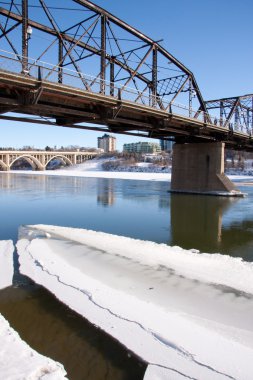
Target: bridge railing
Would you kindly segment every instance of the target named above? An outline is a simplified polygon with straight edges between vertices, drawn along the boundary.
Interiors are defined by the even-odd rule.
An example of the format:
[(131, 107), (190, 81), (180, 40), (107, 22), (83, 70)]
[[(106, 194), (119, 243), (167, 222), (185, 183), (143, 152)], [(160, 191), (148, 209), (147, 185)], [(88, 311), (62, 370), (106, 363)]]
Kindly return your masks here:
[(216, 116), (197, 111), (185, 105), (172, 102), (171, 104), (169, 100), (156, 98), (146, 90), (142, 92), (132, 88), (113, 84), (105, 80), (103, 81), (98, 77), (94, 77), (86, 74), (31, 58), (27, 58), (27, 72), (23, 73), (22, 56), (9, 52), (0, 49), (0, 70), (18, 74), (23, 74), (38, 80), (52, 82), (79, 89), (88, 91), (92, 93), (101, 94), (113, 97), (117, 99), (131, 102), (158, 109), (170, 113), (195, 120), (197, 120), (220, 127), (248, 135), (252, 136), (252, 131), (245, 125), (240, 125), (236, 123), (226, 123), (226, 120), (221, 120)]
[[(113, 85), (109, 82), (105, 80), (101, 81), (100, 77), (96, 77), (73, 70), (48, 63), (43, 61), (30, 58), (27, 59), (27, 65), (28, 69), (26, 73), (22, 72), (22, 56), (6, 51), (0, 50), (0, 69), (10, 72), (19, 74), (23, 73), (30, 77), (41, 80), (65, 85), (94, 93), (101, 94), (101, 87), (103, 87), (103, 94), (107, 96), (111, 96), (115, 98), (154, 107), (160, 109), (158, 103), (151, 94), (145, 92), (138, 91), (135, 89), (114, 84)], [(164, 108), (166, 108), (168, 104), (164, 103)]]

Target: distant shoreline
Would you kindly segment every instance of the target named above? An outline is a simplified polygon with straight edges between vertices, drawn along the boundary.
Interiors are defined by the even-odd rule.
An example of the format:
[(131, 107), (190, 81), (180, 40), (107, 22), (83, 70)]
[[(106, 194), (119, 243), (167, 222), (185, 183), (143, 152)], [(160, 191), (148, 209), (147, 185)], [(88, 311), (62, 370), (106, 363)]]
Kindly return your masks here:
[(74, 177), (93, 178), (97, 178), (120, 179), (137, 180), (160, 181), (165, 181), (170, 182), (171, 178), (171, 173), (165, 173), (129, 172), (102, 171), (94, 171), (62, 170), (57, 170), (35, 171), (20, 170), (16, 171), (12, 170), (13, 171), (4, 171), (1, 173), (10, 174), (16, 174), (35, 175), (58, 176)]
[[(0, 172), (4, 174), (9, 174), (36, 175), (72, 177), (88, 178), (123, 179), (129, 180), (154, 181), (171, 182), (171, 173), (144, 172), (118, 171), (87, 170), (79, 170), (76, 168), (75, 170), (67, 169), (52, 170), (40, 171), (18, 170), (4, 171)], [(246, 186), (253, 186), (253, 176), (244, 174), (226, 174), (233, 182), (237, 182), (244, 180), (244, 182), (240, 182), (241, 185)]]

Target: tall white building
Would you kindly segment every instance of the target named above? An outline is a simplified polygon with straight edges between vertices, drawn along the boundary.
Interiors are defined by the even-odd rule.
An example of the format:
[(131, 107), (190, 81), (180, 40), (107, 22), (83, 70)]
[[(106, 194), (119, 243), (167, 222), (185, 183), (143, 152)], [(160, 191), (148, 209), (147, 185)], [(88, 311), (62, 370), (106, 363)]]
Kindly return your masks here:
[(105, 134), (101, 137), (98, 137), (98, 148), (103, 149), (105, 153), (112, 152), (116, 151), (116, 138), (107, 134)]

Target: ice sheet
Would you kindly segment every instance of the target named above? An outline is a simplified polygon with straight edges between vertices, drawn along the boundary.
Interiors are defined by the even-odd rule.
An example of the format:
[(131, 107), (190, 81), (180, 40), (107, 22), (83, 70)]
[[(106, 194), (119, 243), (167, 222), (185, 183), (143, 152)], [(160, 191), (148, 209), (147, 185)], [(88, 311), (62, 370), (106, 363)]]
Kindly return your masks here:
[(13, 274), (14, 270), (13, 263), (13, 254), (14, 248), (13, 244), (11, 240), (7, 240), (9, 241), (0, 241), (0, 289), (10, 286), (12, 283)]
[(149, 364), (145, 380), (191, 378), (204, 380), (226, 379), (251, 380), (253, 371), (253, 265), (242, 260), (220, 255), (201, 254), (195, 251), (187, 251), (177, 247), (173, 247), (92, 231), (40, 225), (21, 230), (18, 248), (21, 271), (50, 290), (62, 301), (113, 336)]
[(50, 359), (39, 354), (30, 347), (23, 341), (22, 341), (17, 332), (12, 329), (2, 315), (0, 313), (0, 339), (1, 343), (0, 348), (0, 378), (4, 380), (57, 380), (66, 379), (65, 375), (66, 373), (62, 365)]
[(17, 171), (13, 170), (8, 172), (3, 172), (3, 174), (8, 173), (16, 174), (37, 175), (63, 176), (70, 176), (92, 178), (107, 178), (118, 179), (139, 180), (160, 181), (164, 181), (168, 182), (171, 178), (171, 173), (155, 173), (149, 172), (151, 173), (133, 172), (121, 172), (99, 171), (83, 171), (75, 170), (71, 168), (70, 170), (63, 170), (65, 169), (57, 170), (35, 171), (21, 170)]

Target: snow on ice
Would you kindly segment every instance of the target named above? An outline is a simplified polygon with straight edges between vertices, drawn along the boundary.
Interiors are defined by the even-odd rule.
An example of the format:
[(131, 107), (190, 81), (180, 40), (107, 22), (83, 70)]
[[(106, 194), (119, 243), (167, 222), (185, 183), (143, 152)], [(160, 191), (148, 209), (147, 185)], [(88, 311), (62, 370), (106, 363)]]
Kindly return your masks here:
[(34, 350), (23, 341), (15, 330), (14, 331), (0, 313), (0, 339), (1, 343), (0, 348), (0, 378), (6, 380), (24, 380), (22, 379), (31, 380), (59, 380), (66, 379), (65, 375), (66, 373), (62, 365), (48, 358), (41, 355)]
[(9, 241), (0, 241), (0, 289), (10, 286), (12, 284), (13, 272), (14, 271), (13, 266), (13, 254), (14, 248), (13, 244), (11, 240), (7, 240)]
[[(18, 171), (18, 172), (14, 170), (8, 171), (14, 174), (38, 175), (61, 176), (89, 177), (90, 178), (107, 178), (118, 179), (139, 180), (162, 181), (171, 182), (171, 167), (167, 167), (165, 171), (160, 168), (155, 169), (154, 167), (146, 168), (150, 164), (144, 163), (138, 163), (135, 168), (133, 167), (125, 168), (127, 171), (104, 171), (102, 168), (102, 164), (109, 159), (92, 159), (80, 164), (54, 170), (38, 171), (30, 171), (26, 170)], [(247, 180), (248, 184), (252, 184), (252, 170), (243, 171), (234, 169), (227, 172), (228, 177), (233, 181), (238, 182), (238, 181)], [(142, 167), (144, 171), (141, 172)], [(2, 172), (5, 174), (9, 172)], [(114, 158), (110, 159), (114, 161)]]
[(20, 228), (20, 239), (17, 245), (21, 272), (29, 276), (36, 282), (44, 286), (70, 307), (104, 330), (149, 364), (144, 380), (189, 378), (203, 380), (230, 379), (251, 380), (253, 371), (253, 265), (236, 258), (214, 254), (203, 254), (193, 250), (184, 250), (180, 248), (92, 231), (60, 227), (39, 225)]
[[(50, 359), (39, 354), (25, 343), (20, 337), (16, 331), (11, 328), (7, 320), (0, 314), (0, 378), (6, 380), (20, 380), (24, 379), (28, 380), (59, 380), (66, 379), (65, 375), (66, 373), (62, 365)], [(14, 247), (12, 241), (0, 241), (0, 290), (11, 285), (12, 285), (13, 271), (13, 255)]]
[(39, 175), (62, 176), (78, 177), (95, 178), (105, 178), (118, 179), (139, 180), (162, 181), (169, 181), (171, 177), (171, 173), (161, 173), (147, 172), (149, 173), (141, 172), (120, 172), (93, 170), (86, 170), (84, 171), (77, 168), (70, 167), (72, 168), (68, 169), (54, 170), (38, 171), (34, 171), (22, 170), (16, 171), (2, 172), (5, 174), (7, 173), (29, 175)]

